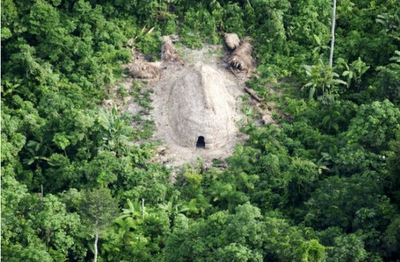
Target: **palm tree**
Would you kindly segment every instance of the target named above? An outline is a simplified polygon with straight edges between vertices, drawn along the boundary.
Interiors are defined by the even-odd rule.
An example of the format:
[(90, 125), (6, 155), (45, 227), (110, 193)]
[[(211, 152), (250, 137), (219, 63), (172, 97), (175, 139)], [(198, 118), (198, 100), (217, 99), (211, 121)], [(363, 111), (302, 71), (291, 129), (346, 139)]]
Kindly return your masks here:
[(133, 128), (125, 123), (124, 119), (118, 116), (117, 108), (116, 110), (115, 106), (111, 111), (104, 109), (100, 109), (99, 116), (98, 120), (104, 131), (102, 138), (106, 143), (102, 146), (108, 150), (114, 150), (118, 152), (125, 149), (129, 142), (129, 136), (133, 133)]
[(340, 84), (347, 85), (347, 83), (339, 79), (338, 80), (339, 75), (333, 71), (332, 67), (329, 66), (327, 67), (320, 58), (319, 64), (311, 66), (309, 65), (303, 65), (304, 70), (305, 69), (309, 82), (304, 85), (302, 88), (309, 87), (309, 97), (310, 99), (314, 97), (315, 92), (319, 91), (321, 95), (325, 95), (327, 91), (330, 96), (337, 91), (336, 87)]
[(169, 201), (165, 204), (159, 204), (159, 208), (166, 212), (168, 215), (171, 221), (171, 225), (173, 225), (174, 219), (178, 216), (184, 216), (183, 213), (190, 210), (190, 208), (186, 206), (181, 203), (175, 203), (176, 197), (174, 196), (172, 196)]

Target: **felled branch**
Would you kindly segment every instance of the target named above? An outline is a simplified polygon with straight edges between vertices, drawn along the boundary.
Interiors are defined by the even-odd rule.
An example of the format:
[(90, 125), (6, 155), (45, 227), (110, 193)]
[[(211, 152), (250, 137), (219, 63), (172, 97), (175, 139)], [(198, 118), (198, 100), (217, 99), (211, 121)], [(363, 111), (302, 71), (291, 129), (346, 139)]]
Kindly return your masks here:
[(260, 102), (263, 100), (259, 97), (258, 97), (252, 89), (245, 87), (244, 88), (245, 92), (247, 92), (252, 98), (258, 102)]

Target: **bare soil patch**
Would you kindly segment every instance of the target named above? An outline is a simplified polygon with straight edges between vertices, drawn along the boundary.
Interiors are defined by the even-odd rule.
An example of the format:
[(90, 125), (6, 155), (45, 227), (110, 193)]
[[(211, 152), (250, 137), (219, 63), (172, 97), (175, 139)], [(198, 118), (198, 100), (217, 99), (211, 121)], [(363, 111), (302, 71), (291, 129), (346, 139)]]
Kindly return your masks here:
[[(240, 120), (245, 119), (245, 117), (241, 112), (241, 106), (242, 102), (240, 96), (244, 95), (243, 91), (245, 79), (235, 77), (228, 69), (228, 64), (223, 60), (224, 54), (221, 46), (205, 46), (203, 49), (195, 50), (184, 48), (179, 49), (184, 64), (183, 66), (179, 63), (168, 63), (163, 66), (160, 79), (151, 82), (148, 87), (155, 91), (152, 96), (154, 110), (153, 115), (156, 126), (154, 137), (160, 139), (165, 143), (166, 147), (162, 154), (158, 154), (154, 160), (163, 162), (173, 166), (180, 165), (187, 163), (193, 163), (199, 158), (203, 159), (204, 165), (210, 165), (213, 159), (224, 159), (233, 154), (236, 143), (243, 142), (245, 138), (244, 134), (240, 133), (238, 124)], [(205, 79), (209, 83), (211, 82), (217, 85), (224, 85), (226, 89), (233, 101), (232, 105), (219, 111), (219, 115), (223, 114), (227, 109), (232, 110), (231, 114), (234, 118), (220, 124), (228, 126), (231, 135), (225, 139), (228, 141), (221, 146), (216, 146), (212, 148), (197, 148), (194, 142), (192, 146), (182, 146), (177, 135), (184, 135), (182, 134), (177, 134), (176, 121), (181, 121), (182, 115), (178, 114), (188, 114), (187, 117), (195, 120), (207, 117), (212, 118), (208, 121), (226, 121), (218, 118), (218, 114), (213, 117), (203, 115), (204, 112), (193, 110), (202, 106), (197, 104), (202, 103), (204, 99), (200, 101), (194, 101), (200, 97), (192, 93), (196, 90), (189, 90), (199, 86), (187, 87), (187, 97), (175, 97), (174, 87), (181, 85), (187, 85), (192, 82), (194, 85), (200, 81), (199, 74), (193, 73), (203, 66), (206, 66), (208, 71), (214, 70), (217, 74), (209, 75), (210, 78), (217, 77), (221, 79)], [(220, 100), (229, 99), (226, 97), (219, 97), (210, 95), (212, 105), (221, 105), (224, 101), (214, 101), (220, 99)], [(186, 104), (189, 106), (179, 105), (184, 110), (188, 112), (178, 112), (171, 103), (170, 99), (173, 99), (172, 103), (179, 103)], [(211, 125), (219, 123), (208, 123)], [(198, 89), (199, 92), (205, 91)], [(189, 128), (188, 132), (193, 131)]]
[[(246, 72), (236, 71), (229, 67), (227, 53), (222, 46), (214, 45), (205, 45), (202, 49), (191, 49), (184, 47), (177, 47), (177, 50), (182, 60), (178, 62), (174, 61), (166, 61), (161, 64), (160, 77), (153, 79), (146, 80), (147, 84), (142, 86), (142, 91), (151, 90), (151, 105), (152, 109), (149, 114), (142, 116), (142, 120), (149, 120), (154, 121), (155, 126), (155, 130), (150, 140), (155, 141), (160, 141), (162, 145), (159, 148), (156, 155), (151, 161), (163, 163), (169, 167), (178, 166), (187, 163), (194, 163), (201, 157), (205, 166), (211, 166), (213, 158), (222, 160), (232, 155), (235, 149), (237, 143), (242, 143), (246, 140), (247, 136), (239, 131), (240, 125), (247, 123), (247, 117), (242, 113), (243, 97), (248, 97), (244, 90), (248, 75)], [(175, 86), (204, 81), (199, 79), (199, 74), (194, 73), (190, 73), (191, 68), (202, 68), (203, 65), (208, 71), (218, 72), (211, 77), (217, 77), (220, 79), (212, 79), (212, 83), (217, 82), (224, 85), (233, 102), (229, 110), (232, 110), (232, 123), (228, 123), (230, 129), (235, 129), (230, 132), (226, 142), (219, 146), (215, 146), (211, 148), (207, 148), (198, 147), (194, 144), (191, 146), (183, 146), (178, 140), (175, 126), (179, 120), (170, 121), (174, 116), (172, 111), (180, 113), (179, 111), (171, 110), (171, 95)], [(117, 105), (120, 112), (125, 112), (132, 115), (136, 115), (142, 108), (132, 96), (128, 95), (118, 101), (112, 101), (113, 106)], [(136, 82), (144, 82), (127, 76), (124, 82), (119, 85), (128, 90), (134, 88)], [(199, 99), (194, 96), (189, 95), (178, 99), (178, 101), (185, 100), (184, 102), (194, 105), (199, 102), (192, 100)], [(196, 112), (188, 110), (189, 117), (195, 118), (204, 117), (201, 113), (196, 114)], [(224, 99), (224, 97), (215, 97), (215, 93), (210, 99)], [(132, 125), (141, 125), (134, 121)]]

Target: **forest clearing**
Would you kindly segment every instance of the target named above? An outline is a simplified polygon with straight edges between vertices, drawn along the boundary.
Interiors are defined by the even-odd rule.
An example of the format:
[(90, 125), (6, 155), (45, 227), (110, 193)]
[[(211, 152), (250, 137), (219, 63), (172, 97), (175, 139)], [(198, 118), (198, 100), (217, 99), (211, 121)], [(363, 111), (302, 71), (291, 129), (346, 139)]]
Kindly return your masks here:
[[(241, 110), (245, 93), (245, 82), (248, 78), (245, 72), (233, 72), (229, 64), (229, 52), (224, 52), (222, 45), (205, 45), (200, 49), (181, 48), (182, 58), (177, 54), (172, 60), (165, 55), (166, 51), (161, 51), (162, 63), (158, 61), (159, 75), (155, 76), (149, 74), (148, 83), (144, 83), (144, 89), (151, 91), (150, 102), (152, 109), (146, 119), (155, 121), (154, 132), (152, 140), (161, 140), (163, 144), (162, 155), (158, 154), (153, 159), (172, 166), (182, 165), (186, 163), (194, 164), (200, 157), (206, 166), (211, 166), (213, 158), (222, 160), (233, 154), (237, 142), (243, 142), (246, 136), (239, 132), (239, 122), (246, 122), (246, 117)], [(108, 105), (116, 106), (119, 111), (134, 115), (141, 110), (138, 101), (134, 102), (133, 96), (126, 96), (123, 101), (119, 101), (117, 94), (115, 101), (107, 100)], [(130, 87), (137, 81), (141, 82), (143, 78), (140, 74), (146, 75), (146, 73), (136, 73), (127, 75), (122, 85), (129, 91)], [(137, 60), (147, 63), (143, 55), (134, 51)], [(131, 63), (123, 66), (123, 68), (133, 68), (135, 64)], [(202, 145), (198, 145), (198, 140), (201, 136), (204, 141)], [(173, 43), (167, 43), (173, 48)], [(119, 85), (114, 89), (116, 93)]]

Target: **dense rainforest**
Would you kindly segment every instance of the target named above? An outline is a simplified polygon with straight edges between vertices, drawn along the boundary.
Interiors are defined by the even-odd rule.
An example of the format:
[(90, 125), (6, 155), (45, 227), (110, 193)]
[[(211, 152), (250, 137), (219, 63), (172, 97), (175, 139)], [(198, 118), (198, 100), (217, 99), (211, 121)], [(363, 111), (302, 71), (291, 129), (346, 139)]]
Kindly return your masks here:
[[(329, 66), (333, 1), (329, 0), (62, 0), (2, 0), (1, 6), (1, 258), (5, 261), (174, 261), (327, 261), (332, 262), (379, 261), (400, 261), (400, 0), (337, 0), (333, 67)], [(205, 167), (200, 158), (196, 164), (183, 166), (174, 183), (170, 181), (172, 170), (161, 163), (150, 162), (158, 145), (145, 139), (151, 135), (151, 122), (139, 127), (131, 123), (142, 120), (114, 109), (108, 110), (100, 105), (113, 94), (109, 91), (121, 81), (123, 70), (121, 66), (132, 59), (127, 41), (134, 38), (135, 48), (159, 60), (162, 35), (178, 35), (182, 45), (198, 49), (207, 44), (223, 44), (223, 34), (232, 32), (251, 37), (257, 62), (255, 74), (246, 84), (267, 104), (274, 103), (274, 124), (257, 125), (257, 111), (249, 107), (246, 111), (250, 117), (241, 130), (250, 137), (246, 142), (237, 144), (235, 153), (226, 160), (226, 167)], [(145, 100), (140, 82), (130, 90), (120, 90), (119, 95), (132, 91)]]

